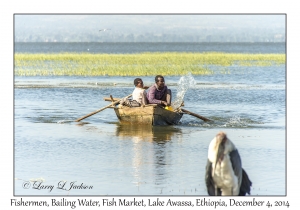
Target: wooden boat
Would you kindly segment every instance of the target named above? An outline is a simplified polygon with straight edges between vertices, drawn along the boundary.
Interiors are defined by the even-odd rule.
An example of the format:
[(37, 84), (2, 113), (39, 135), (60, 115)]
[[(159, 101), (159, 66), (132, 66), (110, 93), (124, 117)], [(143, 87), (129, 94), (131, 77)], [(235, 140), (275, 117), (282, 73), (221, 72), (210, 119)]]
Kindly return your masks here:
[(148, 124), (156, 126), (159, 125), (174, 125), (178, 124), (183, 115), (183, 113), (175, 112), (167, 110), (160, 106), (155, 104), (150, 104), (143, 107), (128, 107), (124, 106), (120, 107), (114, 107), (114, 110), (119, 120), (122, 124)]
[[(110, 98), (104, 98), (105, 101), (111, 101), (112, 103), (104, 107), (86, 115), (75, 120), (76, 123), (84, 119), (102, 111), (108, 108), (113, 108), (117, 116), (121, 123), (126, 124), (137, 124), (160, 125), (174, 125), (178, 124), (183, 115), (184, 114), (188, 114), (198, 118), (205, 121), (212, 121), (204, 117), (195, 113), (191, 112), (180, 107), (177, 112), (171, 111), (166, 109), (159, 105), (153, 104), (147, 104), (146, 106), (138, 107), (127, 107), (122, 105), (116, 106), (122, 101), (119, 99), (113, 98), (110, 94)], [(131, 94), (124, 98), (132, 96)]]

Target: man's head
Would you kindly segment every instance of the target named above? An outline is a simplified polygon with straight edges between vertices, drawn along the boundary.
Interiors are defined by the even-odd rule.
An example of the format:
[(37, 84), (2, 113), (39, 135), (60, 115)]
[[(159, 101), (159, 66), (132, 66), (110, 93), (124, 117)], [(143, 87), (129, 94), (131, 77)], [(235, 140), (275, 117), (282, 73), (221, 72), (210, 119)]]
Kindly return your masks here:
[(141, 78), (137, 78), (134, 80), (134, 84), (137, 88), (138, 87), (142, 88), (143, 86), (143, 82)]
[(155, 78), (155, 82), (157, 85), (159, 89), (163, 89), (165, 85), (165, 81), (163, 76), (159, 75), (158, 74)]

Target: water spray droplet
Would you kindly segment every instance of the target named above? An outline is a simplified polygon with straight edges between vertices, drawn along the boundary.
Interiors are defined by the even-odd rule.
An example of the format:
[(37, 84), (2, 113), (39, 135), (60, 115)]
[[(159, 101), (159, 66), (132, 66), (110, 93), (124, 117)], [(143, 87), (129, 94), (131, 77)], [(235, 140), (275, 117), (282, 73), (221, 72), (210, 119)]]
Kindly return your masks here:
[(73, 122), (73, 120), (60, 120), (56, 122), (59, 124), (61, 124)]
[(183, 101), (184, 96), (187, 90), (191, 87), (195, 86), (196, 84), (196, 82), (194, 78), (190, 72), (186, 75), (181, 77), (178, 83), (177, 90), (176, 99), (172, 102), (171, 106), (172, 106), (174, 110), (180, 107)]

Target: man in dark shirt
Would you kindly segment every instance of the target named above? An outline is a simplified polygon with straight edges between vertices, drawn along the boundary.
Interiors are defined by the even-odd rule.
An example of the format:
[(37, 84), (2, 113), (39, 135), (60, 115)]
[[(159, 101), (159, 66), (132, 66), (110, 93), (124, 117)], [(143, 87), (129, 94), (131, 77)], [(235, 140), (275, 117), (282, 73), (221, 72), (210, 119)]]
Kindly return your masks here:
[(163, 76), (159, 75), (158, 74), (155, 78), (155, 84), (152, 85), (149, 89), (147, 94), (148, 102), (151, 104), (160, 104), (166, 106), (170, 106), (171, 104), (171, 90), (167, 88), (166, 84), (165, 86), (165, 81)]

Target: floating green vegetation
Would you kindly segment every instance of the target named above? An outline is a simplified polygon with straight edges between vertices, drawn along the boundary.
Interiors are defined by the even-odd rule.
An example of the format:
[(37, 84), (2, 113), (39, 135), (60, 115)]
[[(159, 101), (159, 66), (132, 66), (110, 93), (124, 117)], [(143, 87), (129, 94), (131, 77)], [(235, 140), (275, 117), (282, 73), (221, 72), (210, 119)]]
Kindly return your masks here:
[(249, 66), (263, 66), (280, 65), (285, 64), (285, 54), (245, 54), (223, 53), (216, 52), (202, 53), (183, 53), (173, 52), (158, 53), (121, 54), (102, 54), (80, 53), (37, 54), (15, 53), (15, 75), (20, 76), (48, 76), (52, 75), (57, 76), (151, 76), (159, 74), (166, 75), (184, 75), (190, 72), (194, 75), (203, 75), (212, 74), (215, 72), (209, 67), (214, 66), (219, 66), (228, 67), (232, 65)]

